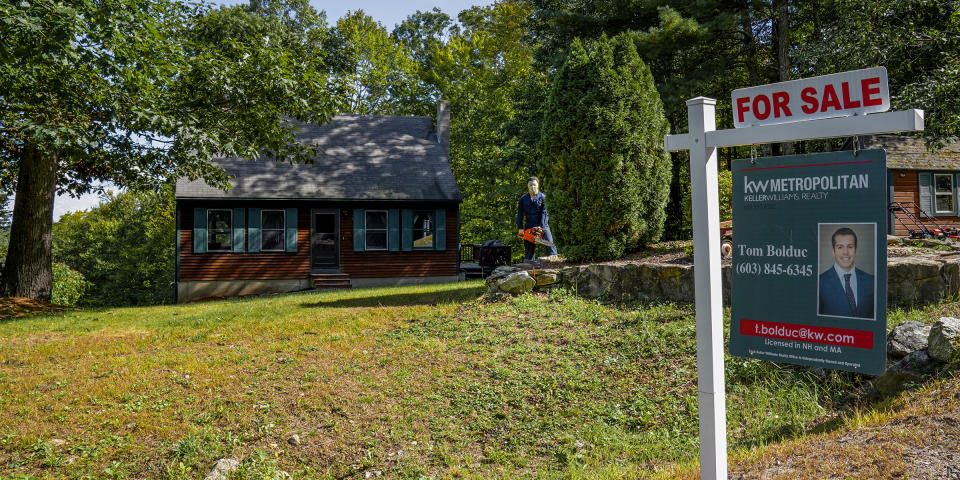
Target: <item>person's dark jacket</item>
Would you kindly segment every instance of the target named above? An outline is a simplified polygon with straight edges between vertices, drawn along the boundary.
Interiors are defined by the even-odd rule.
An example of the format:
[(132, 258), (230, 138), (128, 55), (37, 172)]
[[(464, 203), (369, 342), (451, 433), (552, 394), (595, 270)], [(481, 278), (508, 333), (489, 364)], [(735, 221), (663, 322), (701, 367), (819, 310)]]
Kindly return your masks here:
[(521, 196), (518, 204), (517, 223), (518, 229), (526, 229), (536, 227), (543, 227), (548, 225), (548, 215), (545, 203), (545, 196), (543, 192), (539, 192), (531, 199), (529, 192)]

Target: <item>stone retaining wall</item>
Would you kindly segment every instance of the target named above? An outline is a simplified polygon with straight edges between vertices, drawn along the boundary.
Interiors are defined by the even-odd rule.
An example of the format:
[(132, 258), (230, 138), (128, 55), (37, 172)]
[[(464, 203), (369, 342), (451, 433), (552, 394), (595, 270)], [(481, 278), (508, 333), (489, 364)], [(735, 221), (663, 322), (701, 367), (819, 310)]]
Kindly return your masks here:
[[(574, 291), (581, 297), (614, 302), (642, 300), (663, 300), (681, 302), (694, 302), (694, 267), (689, 265), (632, 263), (619, 265), (599, 264), (567, 267), (559, 270), (557, 285)], [(943, 299), (957, 297), (960, 292), (960, 254), (929, 257), (895, 257), (888, 261), (888, 305), (918, 305), (934, 303)], [(732, 271), (730, 266), (724, 266), (722, 270), (723, 299), (725, 304), (729, 305)]]

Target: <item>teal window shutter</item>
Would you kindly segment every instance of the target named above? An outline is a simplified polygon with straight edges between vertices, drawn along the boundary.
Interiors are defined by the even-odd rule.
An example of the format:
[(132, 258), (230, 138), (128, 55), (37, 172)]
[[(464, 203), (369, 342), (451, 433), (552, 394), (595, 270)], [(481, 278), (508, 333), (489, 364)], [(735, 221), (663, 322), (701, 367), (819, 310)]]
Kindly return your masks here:
[(233, 244), (232, 248), (233, 252), (243, 252), (244, 250), (245, 239), (244, 218), (244, 208), (233, 208), (233, 224), (232, 226)]
[(248, 221), (247, 250), (250, 252), (259, 252), (261, 244), (261, 233), (260, 229), (261, 221), (261, 208), (250, 208), (248, 211)]
[(446, 232), (446, 209), (436, 209), (434, 217), (434, 246), (435, 250), (442, 251), (446, 249), (446, 238), (445, 240)]
[(400, 251), (400, 211), (397, 209), (390, 209), (388, 212), (388, 247), (389, 251)]
[(207, 208), (194, 208), (194, 219), (193, 242), (193, 253), (207, 253)]
[(933, 205), (933, 193), (932, 176), (931, 172), (918, 172), (919, 190), (919, 206), (922, 211), (918, 214), (922, 217), (930, 218), (934, 214)]
[(353, 241), (354, 251), (361, 252), (365, 250), (365, 211), (362, 209), (353, 209)]
[(413, 210), (407, 209), (403, 209), (401, 212), (401, 233), (402, 251), (413, 251), (413, 227), (414, 217)]
[(953, 178), (953, 215), (956, 216), (960, 215), (960, 184), (958, 184), (958, 180), (960, 180), (960, 174), (954, 174), (952, 180)]
[(298, 235), (297, 208), (285, 208), (285, 248), (286, 252), (297, 252), (297, 239)]

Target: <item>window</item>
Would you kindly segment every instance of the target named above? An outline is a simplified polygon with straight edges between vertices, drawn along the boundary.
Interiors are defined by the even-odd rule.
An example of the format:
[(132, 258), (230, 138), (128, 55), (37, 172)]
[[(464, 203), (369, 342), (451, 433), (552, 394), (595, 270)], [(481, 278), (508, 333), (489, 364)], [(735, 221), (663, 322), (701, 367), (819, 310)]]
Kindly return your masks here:
[(208, 238), (207, 247), (207, 251), (231, 251), (233, 246), (232, 223), (232, 211), (228, 209), (209, 209), (207, 212), (207, 232)]
[(936, 213), (954, 213), (955, 202), (953, 192), (953, 174), (934, 174), (935, 198), (935, 209)]
[(285, 220), (285, 212), (282, 210), (262, 210), (261, 215), (261, 251), (283, 251), (285, 248), (284, 236)]
[(366, 227), (365, 240), (365, 250), (386, 250), (388, 246), (387, 240), (388, 234), (387, 210), (367, 210), (365, 213), (365, 223)]
[(413, 218), (413, 248), (425, 248), (432, 249), (434, 245), (433, 211), (415, 211)]

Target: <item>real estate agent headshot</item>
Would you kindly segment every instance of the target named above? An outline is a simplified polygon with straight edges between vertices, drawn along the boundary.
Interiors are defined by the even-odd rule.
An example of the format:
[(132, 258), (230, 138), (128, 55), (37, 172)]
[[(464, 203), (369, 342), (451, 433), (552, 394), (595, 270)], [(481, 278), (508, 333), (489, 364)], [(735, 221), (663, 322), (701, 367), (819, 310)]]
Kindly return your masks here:
[[(818, 290), (818, 314), (827, 316), (848, 317), (870, 319), (874, 318), (875, 290), (874, 244), (875, 224), (851, 224), (847, 225), (829, 224), (820, 224), (820, 272)], [(860, 262), (864, 268), (858, 267), (858, 252)]]

